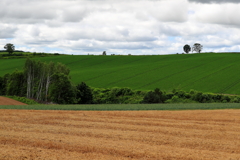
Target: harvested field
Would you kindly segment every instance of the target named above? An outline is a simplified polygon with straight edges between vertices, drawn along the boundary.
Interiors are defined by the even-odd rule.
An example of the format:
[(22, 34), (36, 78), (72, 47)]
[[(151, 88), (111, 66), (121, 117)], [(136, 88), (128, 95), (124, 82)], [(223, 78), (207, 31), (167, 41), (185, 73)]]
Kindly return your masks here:
[(240, 110), (187, 111), (47, 111), (25, 110), (0, 110), (0, 159), (71, 159), (110, 159), (108, 160), (117, 159), (164, 159), (169, 160), (173, 159), (186, 160), (201, 160), (199, 159), (208, 160), (218, 159), (227, 160), (240, 160)]
[(5, 97), (1, 97), (0, 95), (0, 105), (26, 105), (26, 104), (12, 99)]

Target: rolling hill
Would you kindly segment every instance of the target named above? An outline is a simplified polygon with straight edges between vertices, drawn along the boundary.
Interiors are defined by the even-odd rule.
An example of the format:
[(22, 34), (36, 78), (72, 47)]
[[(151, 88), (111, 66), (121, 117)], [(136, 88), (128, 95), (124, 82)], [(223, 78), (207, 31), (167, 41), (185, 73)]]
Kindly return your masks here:
[[(71, 70), (70, 74), (74, 83), (77, 84), (83, 81), (93, 87), (105, 88), (118, 87), (128, 87), (137, 90), (152, 90), (157, 87), (164, 90), (169, 91), (175, 88), (187, 91), (191, 89), (206, 92), (232, 94), (240, 94), (240, 54), (232, 53), (204, 53), (202, 54), (157, 55), (147, 56), (110, 56), (74, 55), (66, 55), (37, 58), (42, 61), (47, 61), (60, 62), (66, 64)], [(16, 69), (22, 69), (25, 61), (25, 59), (0, 59), (1, 68), (0, 69), (0, 77), (7, 73), (10, 73)]]

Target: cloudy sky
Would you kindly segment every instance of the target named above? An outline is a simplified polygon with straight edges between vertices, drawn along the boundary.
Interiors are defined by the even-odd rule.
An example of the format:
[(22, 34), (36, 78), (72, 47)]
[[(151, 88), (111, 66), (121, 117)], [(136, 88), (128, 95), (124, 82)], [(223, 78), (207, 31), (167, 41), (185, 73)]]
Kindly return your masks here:
[(192, 45), (200, 42), (203, 46), (203, 52), (240, 52), (240, 4), (239, 0), (0, 0), (0, 46), (3, 48), (6, 43), (13, 43), (16, 49), (20, 50), (36, 52), (44, 52), (74, 54), (101, 54), (104, 50), (109, 54), (131, 54), (135, 55), (142, 54), (167, 54), (182, 53), (184, 44)]

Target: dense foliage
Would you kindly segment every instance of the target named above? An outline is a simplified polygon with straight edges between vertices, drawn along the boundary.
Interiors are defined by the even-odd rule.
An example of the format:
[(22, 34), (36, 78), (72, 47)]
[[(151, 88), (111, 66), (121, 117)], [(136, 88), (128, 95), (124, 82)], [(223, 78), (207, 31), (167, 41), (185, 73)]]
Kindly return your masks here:
[(23, 71), (19, 71), (17, 70), (10, 74), (3, 75), (5, 76), (0, 79), (1, 82), (0, 87), (0, 92), (2, 95), (17, 96), (25, 97), (31, 99), (33, 99), (39, 102), (47, 102), (52, 101), (56, 103), (67, 104), (71, 104), (75, 102), (75, 93), (73, 85), (71, 83), (69, 75), (70, 71), (68, 67), (60, 63), (56, 63), (50, 62), (49, 63), (27, 59), (25, 63)]
[(191, 50), (191, 49), (190, 45), (186, 44), (183, 48), (184, 52), (186, 52), (188, 54)]
[(152, 91), (148, 92), (145, 96), (143, 102), (144, 103), (240, 103), (240, 96), (236, 95), (227, 95), (219, 94), (207, 93), (203, 93), (198, 91), (192, 90), (189, 91), (191, 92), (187, 92), (180, 90), (178, 90), (178, 91), (174, 89), (172, 92), (168, 93), (161, 91), (157, 88), (154, 92)]
[(86, 85), (87, 84), (83, 82), (79, 84), (76, 87), (76, 91), (77, 103), (80, 104), (92, 104), (93, 102), (93, 98), (92, 91), (90, 87)]

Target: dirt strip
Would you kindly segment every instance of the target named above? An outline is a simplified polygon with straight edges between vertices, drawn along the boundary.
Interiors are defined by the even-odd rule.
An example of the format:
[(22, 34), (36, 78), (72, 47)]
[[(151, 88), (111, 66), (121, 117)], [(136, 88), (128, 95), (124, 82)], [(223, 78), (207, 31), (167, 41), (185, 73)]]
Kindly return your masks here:
[(5, 97), (1, 97), (0, 95), (0, 105), (28, 105), (26, 104), (15, 100)]

